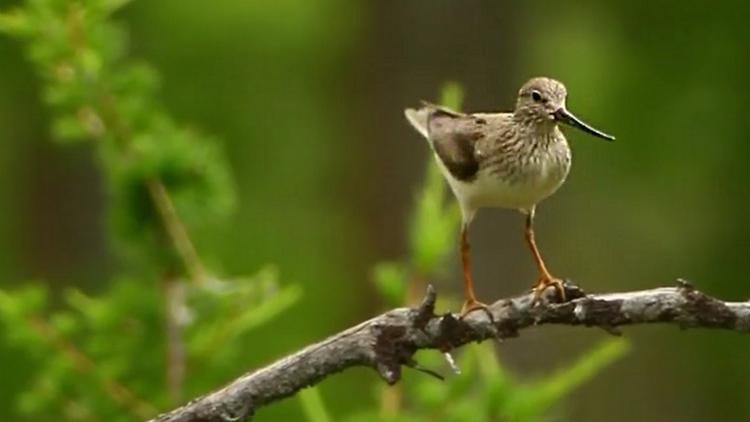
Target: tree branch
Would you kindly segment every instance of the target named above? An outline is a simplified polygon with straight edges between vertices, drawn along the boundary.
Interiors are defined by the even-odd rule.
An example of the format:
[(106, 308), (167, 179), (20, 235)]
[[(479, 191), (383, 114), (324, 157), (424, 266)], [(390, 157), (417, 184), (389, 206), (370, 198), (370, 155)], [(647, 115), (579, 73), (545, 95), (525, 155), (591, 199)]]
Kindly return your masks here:
[[(413, 354), (420, 349), (436, 349), (446, 352), (467, 343), (494, 338), (501, 339), (518, 336), (519, 330), (535, 325), (548, 324), (580, 325), (601, 327), (613, 334), (619, 334), (617, 327), (630, 324), (673, 323), (682, 328), (698, 327), (750, 332), (750, 302), (725, 302), (706, 295), (682, 280), (677, 286), (622, 293), (587, 295), (574, 285), (566, 284), (566, 295), (571, 301), (533, 306), (531, 294), (500, 300), (489, 306), (488, 312), (475, 311), (462, 320), (453, 314), (434, 315), (436, 292), (430, 285), (421, 306), (414, 308), (396, 308), (284, 358), (268, 366), (246, 374), (217, 391), (195, 399), (185, 405), (151, 420), (155, 422), (220, 421), (249, 420), (260, 407), (292, 395), (301, 389), (316, 384), (328, 376), (353, 366), (368, 366), (374, 368), (387, 383), (394, 384), (400, 379), (403, 366), (424, 370), (414, 361)], [(554, 299), (555, 292), (549, 289), (544, 300)]]

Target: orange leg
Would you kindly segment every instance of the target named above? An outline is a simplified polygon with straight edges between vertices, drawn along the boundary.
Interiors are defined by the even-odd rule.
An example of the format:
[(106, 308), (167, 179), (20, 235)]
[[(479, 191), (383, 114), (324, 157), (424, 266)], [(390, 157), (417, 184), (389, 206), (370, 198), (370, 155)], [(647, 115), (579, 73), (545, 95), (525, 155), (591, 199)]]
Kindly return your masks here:
[(536, 244), (534, 235), (533, 222), (535, 211), (533, 207), (527, 215), (525, 227), (525, 237), (537, 265), (540, 276), (533, 287), (534, 293), (534, 302), (538, 301), (545, 289), (551, 285), (555, 287), (562, 301), (565, 301), (565, 289), (561, 280), (551, 275), (547, 269), (543, 259)]
[(468, 224), (463, 224), (461, 231), (461, 239), (460, 248), (463, 267), (464, 289), (464, 294), (465, 300), (461, 312), (461, 317), (465, 316), (471, 312), (479, 309), (486, 310), (488, 306), (476, 300), (473, 284), (471, 269), (470, 254), (470, 246), (468, 240)]

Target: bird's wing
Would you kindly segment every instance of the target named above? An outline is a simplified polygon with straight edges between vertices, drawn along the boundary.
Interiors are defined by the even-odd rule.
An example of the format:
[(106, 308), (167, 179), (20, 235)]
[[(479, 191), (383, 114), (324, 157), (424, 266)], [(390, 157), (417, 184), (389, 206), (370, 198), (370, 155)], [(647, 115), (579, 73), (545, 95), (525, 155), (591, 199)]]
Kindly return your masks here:
[(480, 163), (480, 167), (487, 164), (509, 150), (514, 144), (512, 140), (516, 137), (517, 125), (513, 123), (513, 117), (512, 113), (502, 112), (495, 112), (491, 113), (477, 113), (471, 115), (475, 126), (474, 130), (481, 133), (475, 145), (475, 157)]
[(505, 127), (503, 120), (510, 115), (503, 113), (487, 113), (467, 114), (459, 112), (423, 101), (423, 107), (419, 109), (406, 109), (405, 114), (407, 119), (421, 135), (428, 140), (435, 153), (448, 170), (452, 176), (461, 181), (468, 181), (473, 180), (487, 156), (480, 151), (487, 151), (492, 144), (493, 132), (497, 132), (496, 126)]
[(437, 108), (430, 116), (427, 127), (430, 141), (433, 149), (453, 177), (462, 181), (470, 181), (475, 178), (481, 166), (482, 156), (477, 148), (482, 144), (489, 134), (487, 130), (488, 119), (472, 114), (463, 114), (452, 112), (446, 112)]
[(452, 176), (459, 180), (466, 181), (474, 179), (479, 168), (478, 156), (475, 152), (476, 144), (484, 135), (476, 121), (471, 115), (463, 114), (440, 108), (432, 108), (432, 112), (428, 115), (427, 124), (428, 138), (436, 154)]

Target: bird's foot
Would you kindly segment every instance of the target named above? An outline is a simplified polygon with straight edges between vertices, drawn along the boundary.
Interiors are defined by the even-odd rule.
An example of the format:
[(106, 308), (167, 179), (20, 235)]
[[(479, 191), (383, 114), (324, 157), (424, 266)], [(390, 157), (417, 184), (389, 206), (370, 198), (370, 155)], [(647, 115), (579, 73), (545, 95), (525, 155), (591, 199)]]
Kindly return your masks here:
[(479, 310), (483, 310), (485, 312), (489, 315), (490, 319), (492, 319), (492, 315), (488, 308), (488, 305), (487, 305), (472, 298), (473, 299), (466, 299), (463, 304), (462, 309), (460, 313), (460, 318), (462, 319), (472, 312)]
[(565, 288), (563, 280), (553, 277), (548, 274), (542, 274), (533, 287), (534, 296), (532, 301), (532, 305), (539, 302), (545, 290), (550, 286), (554, 286), (554, 287), (558, 294), (559, 302), (565, 302), (566, 300)]

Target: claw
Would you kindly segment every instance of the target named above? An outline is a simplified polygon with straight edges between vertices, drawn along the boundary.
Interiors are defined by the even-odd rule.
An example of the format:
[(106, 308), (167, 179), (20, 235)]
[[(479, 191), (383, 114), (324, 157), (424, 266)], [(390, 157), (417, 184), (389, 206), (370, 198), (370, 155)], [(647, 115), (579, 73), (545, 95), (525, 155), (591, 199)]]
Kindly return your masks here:
[(475, 311), (480, 310), (484, 311), (487, 315), (491, 322), (494, 323), (494, 317), (490, 311), (489, 306), (485, 304), (474, 299), (466, 299), (463, 304), (462, 309), (460, 313), (460, 319), (464, 318), (469, 314)]
[(548, 275), (542, 275), (533, 287), (534, 294), (534, 298), (532, 300), (532, 304), (537, 303), (541, 298), (543, 294), (547, 287), (553, 286), (557, 292), (561, 302), (566, 302), (566, 297), (564, 283), (562, 280), (552, 277)]

